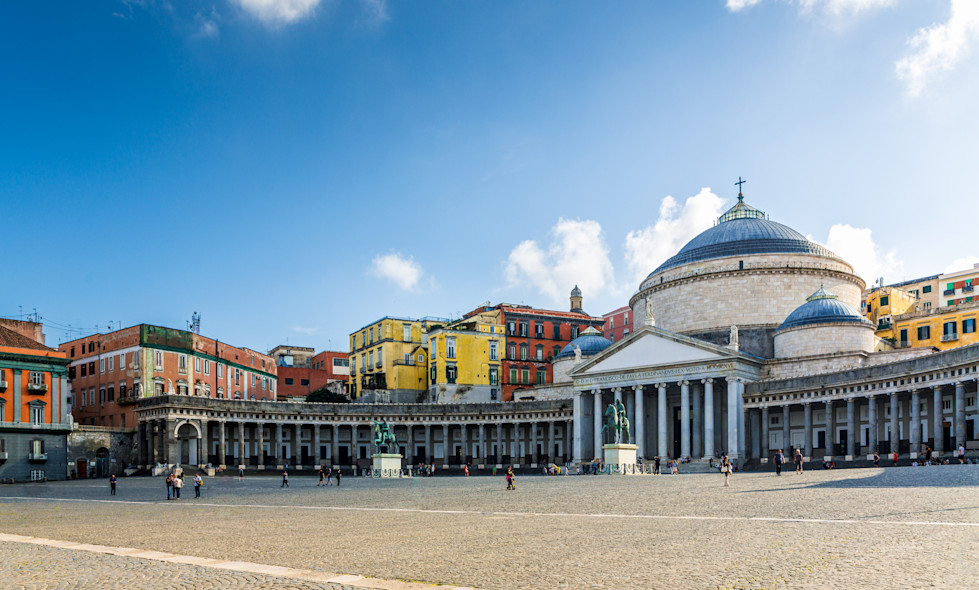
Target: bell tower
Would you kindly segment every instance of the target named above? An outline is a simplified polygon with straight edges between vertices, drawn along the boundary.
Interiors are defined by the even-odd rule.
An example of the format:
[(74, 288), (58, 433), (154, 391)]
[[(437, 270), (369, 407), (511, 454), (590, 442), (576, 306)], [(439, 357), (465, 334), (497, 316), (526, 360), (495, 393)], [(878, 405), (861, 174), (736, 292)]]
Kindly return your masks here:
[(571, 292), (570, 299), (570, 312), (583, 312), (582, 295), (581, 291), (576, 284)]

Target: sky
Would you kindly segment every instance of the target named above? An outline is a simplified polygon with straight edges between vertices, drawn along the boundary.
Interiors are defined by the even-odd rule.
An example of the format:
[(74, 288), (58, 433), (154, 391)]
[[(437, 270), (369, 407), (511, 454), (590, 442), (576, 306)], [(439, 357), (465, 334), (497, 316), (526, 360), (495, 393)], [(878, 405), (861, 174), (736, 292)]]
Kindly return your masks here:
[(0, 214), (5, 222), (0, 317), (38, 313), (51, 345), (112, 327), (148, 323), (185, 329), (193, 311), (201, 314), (201, 334), (262, 351), (283, 343), (347, 351), (349, 333), (386, 315), (458, 317), (489, 300), (566, 310), (571, 287), (581, 286), (586, 311), (597, 316), (626, 304), (644, 277), (735, 202), (740, 177), (746, 202), (846, 258), (869, 284), (882, 276), (887, 284), (979, 263), (975, 234), (979, 117), (979, 3), (968, 0), (717, 0), (698, 2), (470, 2), (357, 0), (51, 1), (0, 3)]

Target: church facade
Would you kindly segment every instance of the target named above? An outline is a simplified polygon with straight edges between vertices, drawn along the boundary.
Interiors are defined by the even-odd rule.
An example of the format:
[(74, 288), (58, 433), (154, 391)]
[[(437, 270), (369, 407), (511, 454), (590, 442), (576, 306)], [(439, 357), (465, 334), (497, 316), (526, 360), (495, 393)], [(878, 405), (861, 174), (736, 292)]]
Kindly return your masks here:
[(959, 447), (978, 449), (976, 389), (979, 345), (943, 352), (932, 349), (897, 349), (874, 336), (874, 327), (858, 310), (865, 285), (845, 260), (743, 202), (740, 194), (737, 204), (644, 279), (630, 301), (634, 323), (633, 333), (567, 371), (573, 384), (574, 456), (579, 462), (602, 456), (603, 409), (612, 402), (623, 401), (639, 456), (706, 459), (726, 453), (734, 460), (766, 459), (778, 448), (789, 456), (797, 448), (807, 459), (829, 457), (845, 460), (894, 450), (914, 457), (928, 446), (940, 453)]

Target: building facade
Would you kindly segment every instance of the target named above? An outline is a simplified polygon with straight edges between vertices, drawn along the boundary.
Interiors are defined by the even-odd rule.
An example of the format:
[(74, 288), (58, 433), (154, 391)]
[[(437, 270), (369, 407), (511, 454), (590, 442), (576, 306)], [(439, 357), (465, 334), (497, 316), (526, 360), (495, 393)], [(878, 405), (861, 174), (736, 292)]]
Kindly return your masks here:
[(350, 334), (350, 375), (348, 383), (349, 396), (354, 400), (392, 402), (422, 402), (427, 397), (429, 386), (428, 355), (428, 330), (450, 324), (450, 319), (430, 317), (418, 319), (384, 317)]
[(277, 359), (277, 369), (278, 385), (276, 395), (278, 400), (303, 399), (313, 392), (326, 388), (339, 394), (346, 394), (348, 381), (350, 376), (348, 355), (344, 352), (328, 351), (317, 353), (311, 348), (302, 348), (299, 354), (295, 354), (296, 348), (279, 346), (270, 351), (270, 355)]
[(67, 436), (71, 429), (71, 421), (68, 411), (67, 359), (65, 354), (44, 345), (40, 323), (6, 320), (0, 327), (0, 481), (58, 480), (66, 478), (68, 471)]
[(602, 316), (605, 322), (603, 330), (604, 336), (613, 342), (620, 341), (632, 331), (633, 327), (631, 319), (631, 308), (628, 306), (623, 306)]
[(247, 348), (240, 348), (187, 331), (141, 324), (104, 334), (96, 334), (61, 344), (58, 349), (66, 355), (70, 363), (68, 373), (74, 421), (82, 424), (134, 430), (136, 424), (133, 406), (140, 398), (156, 395), (179, 395), (231, 399), (275, 400), (277, 385), (276, 367), (272, 357)]
[(500, 377), (505, 343), (503, 326), (490, 323), (482, 323), (474, 317), (429, 332), (430, 402), (447, 403), (497, 402), (502, 400)]

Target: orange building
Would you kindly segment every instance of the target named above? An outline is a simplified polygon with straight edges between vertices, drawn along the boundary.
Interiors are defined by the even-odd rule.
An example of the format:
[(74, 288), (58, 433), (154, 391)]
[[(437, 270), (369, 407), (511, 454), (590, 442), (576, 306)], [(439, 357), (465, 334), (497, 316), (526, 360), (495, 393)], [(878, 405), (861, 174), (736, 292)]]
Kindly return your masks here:
[[(324, 351), (314, 355), (304, 356), (288, 354), (275, 354), (279, 352), (295, 352), (290, 347), (280, 346), (269, 353), (277, 359), (277, 374), (279, 383), (277, 398), (283, 401), (290, 399), (300, 401), (311, 393), (327, 387), (336, 393), (346, 394), (349, 375), (349, 361), (347, 352), (331, 351)], [(302, 349), (310, 351), (314, 349)]]
[(140, 398), (167, 394), (198, 396), (223, 399), (276, 400), (277, 386), (276, 366), (271, 356), (246, 348), (237, 347), (187, 331), (141, 324), (105, 334), (97, 334), (60, 344), (59, 350), (67, 355), (69, 362), (68, 376), (71, 393), (73, 418), (80, 424), (136, 429), (134, 406)]
[(71, 429), (68, 411), (67, 361), (65, 354), (44, 345), (40, 324), (13, 320), (0, 320), (0, 480), (24, 481), (28, 480), (65, 479), (67, 475), (67, 436)]

